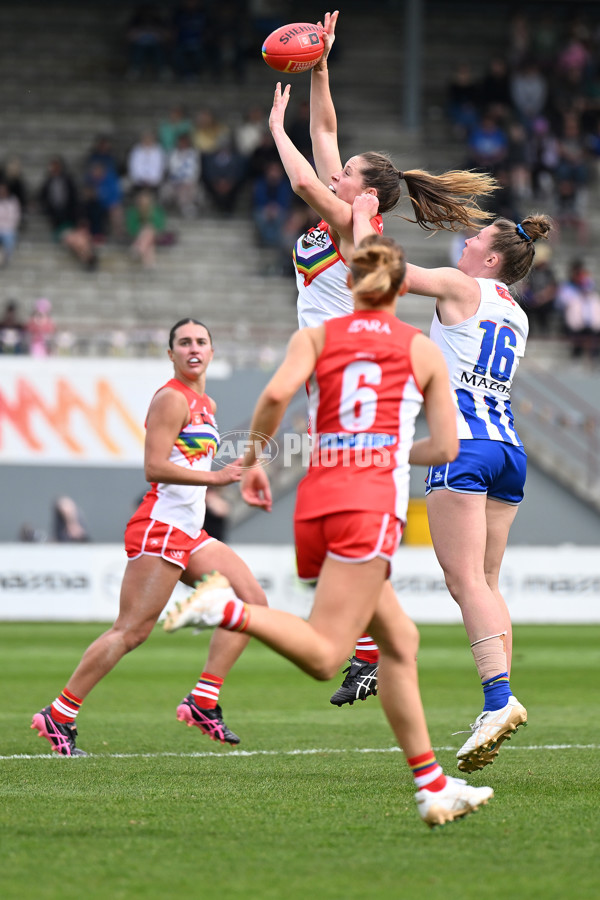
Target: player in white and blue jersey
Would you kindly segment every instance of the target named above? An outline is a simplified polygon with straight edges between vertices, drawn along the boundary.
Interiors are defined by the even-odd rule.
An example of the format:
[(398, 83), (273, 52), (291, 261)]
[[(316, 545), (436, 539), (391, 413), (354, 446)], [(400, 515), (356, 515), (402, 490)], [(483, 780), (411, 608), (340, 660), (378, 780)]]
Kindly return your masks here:
[(409, 265), (410, 291), (437, 297), (430, 336), (443, 352), (449, 368), (461, 448), (456, 461), (429, 470), (427, 481), (427, 509), (433, 544), (449, 590), (460, 607), (484, 693), (484, 708), (471, 727), (471, 735), (457, 754), (459, 770), (470, 773), (494, 761), (501, 743), (527, 720), (527, 712), (512, 693), (510, 683), (512, 632), (509, 611), (499, 589), (499, 573), (510, 529), (523, 496), (526, 473), (526, 455), (514, 424), (510, 398), (511, 386), (519, 361), (523, 357), (528, 333), (527, 318), (506, 287), (524, 278), (533, 261), (535, 239), (547, 237), (552, 223), (546, 216), (530, 216), (519, 224), (500, 218), (467, 241), (457, 269), (426, 270)]
[(455, 463), (429, 469), (426, 492), (442, 489), (465, 493), (486, 493), (489, 498), (510, 504), (518, 504), (523, 497), (526, 466), (526, 458), (522, 443), (515, 429), (510, 400), (511, 386), (519, 361), (523, 357), (528, 333), (528, 321), (525, 313), (512, 297), (505, 284), (488, 278), (476, 278), (480, 293), (480, 301), (476, 315), (456, 323), (443, 324), (437, 309), (432, 322), (430, 336), (443, 352), (449, 370), (454, 401), (457, 409), (457, 429), (462, 442), (460, 456)]
[[(548, 237), (553, 222), (544, 215), (531, 215), (518, 224), (501, 217), (467, 240), (457, 268), (426, 269), (408, 264), (407, 275), (410, 293), (437, 298), (430, 336), (441, 349), (448, 365), (456, 411), (460, 451), (455, 461), (429, 469), (427, 481), (427, 504), (429, 524), (435, 552), (444, 572), (447, 587), (460, 608), (484, 692), (484, 709), (471, 727), (472, 734), (457, 754), (459, 770), (470, 773), (494, 761), (499, 745), (527, 720), (527, 712), (512, 693), (510, 683), (512, 633), (509, 611), (499, 589), (499, 573), (510, 529), (523, 496), (526, 471), (526, 455), (515, 427), (510, 400), (512, 381), (526, 345), (528, 325), (526, 316), (506, 287), (523, 279), (533, 264), (535, 240)], [(354, 204), (354, 215), (373, 216), (377, 205), (363, 194)]]

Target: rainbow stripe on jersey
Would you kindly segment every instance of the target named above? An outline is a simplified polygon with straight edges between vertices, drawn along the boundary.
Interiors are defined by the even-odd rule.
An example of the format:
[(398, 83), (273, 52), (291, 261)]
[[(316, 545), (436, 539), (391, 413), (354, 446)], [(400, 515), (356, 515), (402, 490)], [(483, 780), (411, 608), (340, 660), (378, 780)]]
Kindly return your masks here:
[(297, 241), (293, 251), (293, 260), (297, 271), (303, 275), (305, 285), (309, 284), (319, 275), (335, 263), (343, 259), (330, 235), (328, 225), (322, 220), (318, 225), (312, 228)]
[(187, 430), (181, 431), (175, 441), (174, 446), (189, 463), (191, 464), (203, 457), (213, 457), (217, 454), (219, 447), (219, 441), (218, 436), (215, 430), (211, 428), (206, 430), (191, 433)]

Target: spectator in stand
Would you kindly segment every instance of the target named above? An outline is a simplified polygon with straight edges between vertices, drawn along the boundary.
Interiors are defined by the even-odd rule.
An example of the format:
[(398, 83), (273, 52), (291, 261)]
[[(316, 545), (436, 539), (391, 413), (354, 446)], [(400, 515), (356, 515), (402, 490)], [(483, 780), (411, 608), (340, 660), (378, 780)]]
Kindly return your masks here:
[(290, 139), (306, 159), (312, 162), (313, 156), (312, 141), (310, 131), (310, 102), (302, 99), (296, 108), (295, 114), (291, 117), (288, 132)]
[(98, 160), (91, 163), (88, 167), (85, 177), (85, 184), (98, 205), (103, 227), (101, 232), (105, 237), (111, 234), (119, 240), (124, 236), (124, 215), (122, 191), (119, 179), (115, 169)]
[(473, 75), (471, 67), (467, 61), (459, 63), (452, 77), (448, 86), (447, 106), (449, 118), (453, 125), (454, 136), (459, 139), (465, 139), (478, 122), (479, 115), (478, 111), (480, 99), (480, 88)]
[(131, 256), (146, 268), (154, 268), (156, 261), (156, 247), (165, 233), (166, 220), (164, 210), (156, 201), (153, 193), (148, 190), (141, 190), (134, 197), (131, 204), (126, 208), (126, 228), (131, 241)]
[(16, 197), (19, 201), (21, 213), (20, 230), (24, 229), (28, 203), (28, 189), (22, 171), (22, 164), (19, 156), (9, 156), (0, 168), (0, 179), (7, 184), (10, 194)]
[(571, 344), (571, 354), (573, 358), (580, 358), (586, 355), (597, 359), (600, 349), (600, 295), (596, 289), (595, 283), (582, 259), (575, 259), (570, 263), (568, 278), (558, 286), (557, 304), (562, 316), (563, 326)]
[(532, 168), (532, 185), (535, 196), (542, 200), (549, 202), (554, 193), (556, 171), (559, 163), (559, 148), (558, 139), (551, 129), (550, 122), (546, 117), (540, 116), (534, 121), (531, 138)]
[(214, 207), (222, 215), (229, 216), (234, 213), (246, 175), (247, 168), (245, 159), (235, 148), (232, 137), (227, 142), (214, 152), (203, 154), (202, 159), (202, 179)]
[(249, 160), (267, 135), (270, 139), (271, 138), (268, 126), (268, 118), (264, 108), (258, 104), (254, 104), (247, 108), (244, 114), (242, 122), (235, 128), (234, 137), (237, 148), (244, 157)]
[(168, 72), (166, 51), (168, 36), (168, 28), (167, 23), (159, 5), (155, 3), (146, 2), (139, 5), (133, 12), (128, 23), (126, 33), (126, 39), (128, 47), (128, 67), (127, 74), (129, 78), (136, 79), (146, 73), (155, 77), (165, 77)]
[(271, 161), (279, 161), (280, 158), (270, 130), (267, 134), (263, 135), (259, 144), (247, 161), (247, 170), (248, 178), (252, 180), (262, 175)]
[(52, 340), (56, 331), (56, 327), (51, 315), (51, 302), (45, 298), (40, 298), (35, 302), (33, 311), (26, 325), (29, 353), (35, 357), (45, 357), (51, 353), (52, 345)]
[[(508, 142), (506, 165), (509, 172), (509, 177), (511, 188), (515, 197), (522, 201), (529, 201), (532, 195), (532, 181), (531, 177), (532, 165), (532, 151), (531, 142), (524, 127), (520, 122), (513, 120), (508, 124), (507, 134)], [(522, 216), (517, 216), (518, 220)]]
[(50, 223), (55, 239), (68, 249), (87, 270), (94, 270), (97, 265), (97, 255), (89, 225), (83, 213), (79, 196), (75, 182), (61, 157), (55, 156), (50, 160), (46, 177), (40, 189), (40, 205)]
[(280, 162), (274, 161), (267, 166), (263, 175), (258, 177), (254, 183), (252, 201), (252, 211), (261, 244), (267, 247), (279, 247), (281, 243), (281, 236), (286, 222), (291, 212), (293, 192), (290, 185), (289, 180)]
[(117, 176), (119, 175), (120, 167), (114, 150), (112, 138), (107, 134), (99, 134), (94, 140), (84, 161), (84, 170), (88, 171), (91, 166), (96, 163), (102, 164), (107, 171), (112, 171)]
[(489, 111), (497, 121), (505, 122), (510, 115), (511, 107), (510, 78), (506, 61), (502, 56), (493, 56), (481, 84), (480, 93)]
[(546, 337), (552, 333), (556, 311), (558, 284), (557, 278), (551, 263), (551, 248), (545, 245), (537, 247), (532, 267), (523, 286), (521, 303), (527, 314), (530, 327), (530, 337)]
[(183, 105), (177, 104), (169, 110), (166, 118), (161, 121), (158, 128), (158, 133), (159, 141), (165, 153), (169, 154), (175, 149), (178, 139), (181, 135), (190, 135), (192, 132), (192, 124)]
[(494, 172), (507, 158), (509, 144), (507, 135), (504, 129), (497, 121), (491, 113), (486, 112), (482, 117), (480, 123), (471, 129), (468, 144), (469, 159), (468, 166), (485, 171)]
[(593, 179), (597, 181), (600, 177), (600, 115), (595, 120), (593, 126), (585, 136), (585, 145), (587, 152), (587, 160), (591, 170), (590, 174)]
[(480, 205), (482, 208), (487, 210), (497, 217), (510, 217), (512, 221), (516, 221), (521, 218), (519, 199), (514, 187), (512, 172), (507, 162), (503, 162), (494, 168), (494, 176), (498, 184), (498, 188), (492, 197), (486, 197)]
[(129, 154), (127, 166), (130, 183), (133, 190), (149, 189), (156, 192), (162, 183), (165, 175), (166, 160), (164, 152), (157, 140), (155, 133), (151, 130), (147, 130), (141, 134), (140, 141), (132, 147)]
[(26, 328), (19, 315), (17, 301), (13, 300), (7, 300), (5, 307), (4, 312), (0, 321), (0, 354), (20, 354), (25, 353), (27, 348), (26, 333)]
[(197, 150), (193, 145), (189, 134), (183, 132), (177, 139), (176, 146), (169, 155), (167, 163), (167, 176), (160, 193), (161, 201), (168, 207), (173, 207), (185, 218), (190, 219), (195, 217), (202, 200), (200, 181), (200, 156)]
[(583, 74), (590, 69), (592, 62), (592, 58), (589, 50), (584, 40), (576, 32), (572, 31), (565, 46), (558, 52), (557, 59), (557, 70), (560, 75), (564, 75), (570, 71), (575, 70)]
[(294, 195), (287, 176), (280, 161), (273, 161), (268, 164), (263, 175), (259, 176), (254, 182), (252, 200), (252, 213), (261, 246), (279, 250), (279, 257), (272, 270), (272, 274), (279, 274), (289, 269), (290, 249), (293, 245), (295, 236), (290, 235), (288, 228), (292, 215)]
[(548, 84), (547, 80), (536, 63), (530, 59), (524, 63), (511, 74), (510, 81), (511, 98), (513, 107), (520, 120), (530, 134), (535, 120), (544, 113), (548, 98)]
[(21, 217), (21, 206), (17, 197), (13, 195), (5, 181), (0, 180), (0, 267), (7, 265), (15, 249)]
[(212, 25), (207, 7), (203, 0), (181, 0), (173, 12), (171, 23), (171, 28), (173, 36), (173, 65), (176, 75), (179, 79), (188, 80), (197, 79), (207, 66), (214, 66), (215, 56), (213, 46)]
[(193, 137), (194, 144), (201, 154), (206, 154), (214, 152), (230, 139), (231, 136), (229, 126), (217, 116), (214, 110), (208, 107), (201, 108), (195, 118)]
[(81, 226), (86, 227), (90, 234), (92, 242), (97, 246), (105, 243), (109, 234), (109, 221), (107, 212), (97, 195), (95, 187), (86, 181), (82, 188), (81, 195)]
[(51, 226), (56, 237), (60, 236), (65, 227), (73, 227), (77, 219), (78, 211), (78, 194), (75, 182), (61, 157), (54, 157), (49, 161), (47, 174), (40, 190), (40, 200), (43, 211), (49, 219)]
[(563, 118), (563, 132), (558, 142), (558, 151), (559, 155), (556, 176), (558, 199), (557, 219), (560, 226), (575, 229), (579, 242), (587, 243), (589, 236), (589, 225), (586, 213), (587, 187), (589, 179), (585, 141), (581, 131), (579, 118), (576, 113), (570, 113)]
[(53, 509), (54, 529), (54, 540), (58, 542), (88, 542), (90, 537), (81, 512), (73, 499), (67, 496), (61, 496), (56, 499)]

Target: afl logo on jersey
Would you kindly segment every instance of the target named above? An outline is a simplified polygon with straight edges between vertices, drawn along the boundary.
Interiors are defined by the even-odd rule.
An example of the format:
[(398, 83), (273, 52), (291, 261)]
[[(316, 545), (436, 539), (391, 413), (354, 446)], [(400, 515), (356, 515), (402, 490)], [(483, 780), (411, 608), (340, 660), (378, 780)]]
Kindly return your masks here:
[(515, 302), (509, 291), (503, 285), (496, 283), (495, 285), (496, 291), (500, 297), (508, 301), (513, 305), (515, 305)]

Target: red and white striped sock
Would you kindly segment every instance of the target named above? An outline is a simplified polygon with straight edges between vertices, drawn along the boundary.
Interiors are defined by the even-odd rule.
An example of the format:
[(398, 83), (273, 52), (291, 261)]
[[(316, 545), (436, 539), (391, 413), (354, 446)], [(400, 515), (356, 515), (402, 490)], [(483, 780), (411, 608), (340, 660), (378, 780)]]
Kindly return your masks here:
[(415, 783), (418, 789), (424, 789), (435, 792), (442, 790), (446, 785), (446, 778), (441, 767), (437, 761), (433, 749), (426, 753), (412, 758), (407, 758), (407, 761), (412, 770)]
[(83, 700), (77, 697), (65, 688), (52, 704), (50, 713), (55, 722), (62, 723), (70, 723), (74, 722), (82, 704)]
[(192, 696), (197, 706), (204, 709), (213, 709), (218, 705), (219, 693), (225, 679), (207, 672), (202, 672), (196, 685), (192, 691)]
[(237, 597), (227, 602), (223, 612), (223, 618), (220, 627), (233, 631), (244, 632), (248, 627), (250, 616), (249, 606)]
[(370, 635), (365, 634), (356, 642), (355, 654), (356, 658), (362, 661), (370, 663), (377, 663), (379, 659), (379, 652), (377, 644), (373, 640)]

